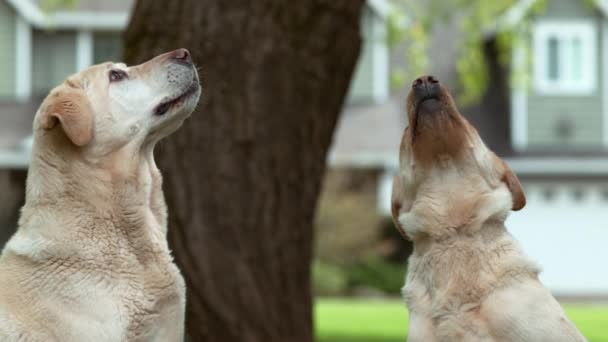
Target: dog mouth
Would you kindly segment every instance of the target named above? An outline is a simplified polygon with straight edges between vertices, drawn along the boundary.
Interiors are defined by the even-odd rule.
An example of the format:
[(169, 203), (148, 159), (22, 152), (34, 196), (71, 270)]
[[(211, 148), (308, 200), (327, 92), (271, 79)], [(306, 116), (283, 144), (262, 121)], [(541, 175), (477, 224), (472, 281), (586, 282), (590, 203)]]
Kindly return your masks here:
[(442, 100), (436, 95), (429, 95), (422, 98), (416, 102), (413, 115), (412, 126), (412, 144), (415, 143), (418, 132), (418, 126), (419, 116), (422, 114), (432, 113), (432, 112), (437, 110)]
[(416, 105), (416, 113), (418, 114), (420, 113), (420, 109), (424, 106), (422, 105), (428, 104), (432, 102), (438, 103), (441, 101), (440, 100), (439, 96), (429, 95), (430, 96), (426, 96), (419, 100), (417, 104)]
[(200, 87), (198, 82), (194, 81), (186, 90), (176, 97), (172, 99), (163, 102), (158, 105), (154, 110), (154, 114), (158, 116), (162, 116), (166, 114), (169, 110), (182, 104), (190, 97), (198, 91)]

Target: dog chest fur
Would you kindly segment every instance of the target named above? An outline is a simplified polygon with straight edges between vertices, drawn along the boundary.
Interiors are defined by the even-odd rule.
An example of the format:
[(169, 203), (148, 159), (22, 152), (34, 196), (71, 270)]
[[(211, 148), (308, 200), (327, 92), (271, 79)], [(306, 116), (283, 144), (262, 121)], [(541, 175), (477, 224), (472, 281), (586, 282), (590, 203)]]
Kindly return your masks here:
[(34, 140), (26, 190), (26, 197), (17, 232), (7, 244), (0, 259), (0, 340), (9, 342), (153, 341), (182, 341), (184, 336), (185, 306), (185, 283), (171, 256), (167, 241), (167, 211), (162, 189), (162, 179), (153, 157), (153, 150), (158, 141), (174, 132), (194, 110), (201, 93), (197, 71), (187, 49), (178, 49), (136, 66), (109, 62), (89, 67), (69, 77), (45, 98), (34, 118)]
[[(55, 225), (80, 224), (70, 235), (48, 239), (42, 236), (22, 234), (15, 237), (5, 251), (6, 261), (0, 271), (10, 276), (3, 279), (3, 288), (20, 288), (14, 303), (36, 301), (37, 312), (23, 312), (27, 317), (13, 317), (19, 320), (38, 321), (42, 331), (48, 331), (51, 336), (65, 336), (66, 331), (73, 335), (73, 341), (86, 340), (88, 336), (107, 337), (107, 341), (127, 340), (132, 341), (145, 340), (145, 334), (151, 331), (164, 314), (160, 309), (180, 311), (185, 299), (185, 287), (183, 279), (173, 262), (161, 229), (149, 221), (154, 215), (144, 208), (120, 208), (121, 217), (114, 214), (59, 215), (62, 219)], [(57, 211), (47, 212), (38, 210), (36, 217), (25, 216), (32, 230), (43, 223), (39, 217), (46, 217), (45, 223), (48, 232), (49, 217), (56, 217)], [(114, 330), (107, 328), (108, 322), (116, 321), (116, 317), (120, 318)], [(5, 267), (17, 264), (18, 274)], [(33, 246), (43, 247), (32, 255)], [(70, 320), (64, 319), (68, 311)], [(32, 245), (32, 238), (38, 240)], [(139, 228), (132, 224), (138, 222)]]

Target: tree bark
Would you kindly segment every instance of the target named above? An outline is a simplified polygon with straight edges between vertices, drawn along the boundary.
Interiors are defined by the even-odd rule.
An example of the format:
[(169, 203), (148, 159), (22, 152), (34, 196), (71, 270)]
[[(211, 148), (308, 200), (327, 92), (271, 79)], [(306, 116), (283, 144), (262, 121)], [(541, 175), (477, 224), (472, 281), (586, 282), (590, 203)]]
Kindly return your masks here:
[(180, 130), (156, 148), (159, 166), (164, 174), (164, 188), (169, 210), (169, 241), (188, 286), (187, 332), (194, 341), (231, 342), (268, 341), (313, 341), (312, 307), (309, 266), (312, 254), (312, 224), (328, 149), (360, 49), (359, 22), (364, 0), (185, 0), (179, 1), (145, 0), (137, 2), (125, 41), (125, 60), (132, 65), (162, 52), (181, 47), (190, 48), (194, 61), (200, 66), (203, 94), (199, 108)]
[(19, 209), (23, 206), (25, 199), (25, 187), (27, 171), (23, 170), (16, 170), (6, 169), (4, 170), (0, 170), (0, 188), (2, 192), (3, 199), (0, 203), (0, 250), (2, 249), (7, 241), (14, 233), (17, 228), (20, 210)]

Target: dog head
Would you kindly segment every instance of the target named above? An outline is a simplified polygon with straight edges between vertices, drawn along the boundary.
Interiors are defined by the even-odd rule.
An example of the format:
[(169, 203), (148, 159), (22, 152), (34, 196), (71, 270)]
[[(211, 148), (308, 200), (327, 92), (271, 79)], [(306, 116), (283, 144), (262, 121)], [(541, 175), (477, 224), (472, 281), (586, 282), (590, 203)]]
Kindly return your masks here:
[(191, 60), (190, 53), (185, 49), (180, 49), (159, 56), (145, 63), (130, 67), (120, 63), (105, 63), (90, 67), (72, 76), (51, 91), (38, 110), (34, 123), (35, 139), (64, 146), (83, 153), (87, 157), (95, 158), (107, 155), (127, 145), (132, 145), (137, 147), (152, 146), (159, 140), (176, 130), (195, 108), (201, 92), (197, 71)]
[(506, 216), (509, 210), (521, 210), (525, 205), (525, 196), (519, 180), (505, 163), (486, 147), (476, 130), (459, 112), (448, 90), (434, 76), (424, 76), (415, 80), (407, 99), (407, 107), (409, 124), (403, 135), (400, 148), (400, 172), (395, 178), (393, 187), (392, 210), (393, 218), (397, 227), (405, 235), (405, 230), (398, 218), (400, 213), (409, 212), (415, 204), (427, 211), (439, 225), (443, 224), (452, 228), (465, 225), (477, 216), (485, 204), (481, 199), (495, 191), (508, 190), (510, 197), (504, 206), (497, 205), (493, 214)]

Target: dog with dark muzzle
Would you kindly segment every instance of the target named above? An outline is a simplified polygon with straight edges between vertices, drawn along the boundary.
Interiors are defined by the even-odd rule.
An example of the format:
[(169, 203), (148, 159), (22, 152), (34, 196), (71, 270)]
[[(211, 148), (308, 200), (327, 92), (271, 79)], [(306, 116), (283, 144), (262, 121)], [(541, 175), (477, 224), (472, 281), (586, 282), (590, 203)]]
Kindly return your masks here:
[(506, 229), (504, 223), (510, 211), (523, 209), (526, 202), (524, 192), (518, 179), (505, 163), (486, 147), (475, 129), (459, 112), (448, 90), (434, 76), (425, 76), (414, 80), (407, 101), (409, 124), (403, 135), (400, 148), (400, 170), (394, 180), (392, 200), (392, 214), (395, 224), (404, 237), (413, 241), (415, 250), (409, 260), (407, 279), (403, 291), (410, 314), (408, 341), (417, 342), (493, 341), (560, 342), (586, 341), (565, 315), (561, 307), (539, 280), (539, 267), (529, 260)]

